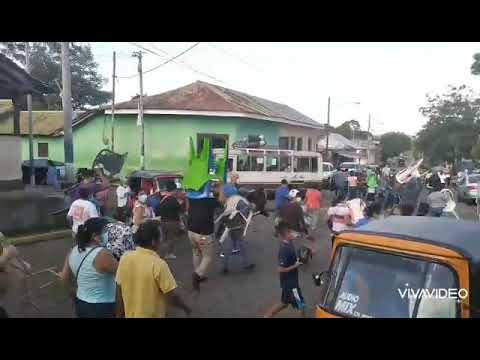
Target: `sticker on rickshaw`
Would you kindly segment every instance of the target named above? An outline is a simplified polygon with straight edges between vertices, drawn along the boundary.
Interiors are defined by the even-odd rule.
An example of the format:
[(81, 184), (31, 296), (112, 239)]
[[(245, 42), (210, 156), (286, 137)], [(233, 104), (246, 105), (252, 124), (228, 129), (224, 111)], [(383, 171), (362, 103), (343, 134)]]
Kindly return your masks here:
[(337, 301), (335, 307), (335, 311), (343, 314), (358, 318), (371, 318), (371, 316), (355, 311), (355, 307), (356, 308), (361, 297), (358, 295), (347, 292), (342, 292)]
[(349, 315), (354, 316), (354, 311), (357, 306), (358, 301), (360, 296), (345, 292), (342, 292), (337, 301), (335, 307), (335, 311), (345, 314)]

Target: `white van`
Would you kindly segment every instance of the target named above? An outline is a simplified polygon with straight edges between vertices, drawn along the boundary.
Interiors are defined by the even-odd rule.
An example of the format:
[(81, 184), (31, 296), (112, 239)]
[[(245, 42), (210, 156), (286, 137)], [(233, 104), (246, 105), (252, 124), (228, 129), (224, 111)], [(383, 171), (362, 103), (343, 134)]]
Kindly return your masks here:
[(329, 179), (336, 171), (336, 170), (332, 163), (327, 162), (323, 162), (323, 174), (324, 178)]
[[(291, 184), (297, 187), (302, 188), (314, 184), (322, 185), (322, 182), (327, 179), (324, 173), (324, 168), (321, 154), (317, 152), (287, 150), (271, 149), (245, 148), (236, 148), (229, 150), (229, 163), (228, 161), (229, 172), (237, 172), (240, 177), (240, 184), (255, 187), (263, 187), (269, 196), (278, 188), (282, 179), (286, 179)], [(223, 153), (223, 149), (215, 149), (214, 152), (217, 157)], [(333, 164), (326, 168), (333, 171)]]

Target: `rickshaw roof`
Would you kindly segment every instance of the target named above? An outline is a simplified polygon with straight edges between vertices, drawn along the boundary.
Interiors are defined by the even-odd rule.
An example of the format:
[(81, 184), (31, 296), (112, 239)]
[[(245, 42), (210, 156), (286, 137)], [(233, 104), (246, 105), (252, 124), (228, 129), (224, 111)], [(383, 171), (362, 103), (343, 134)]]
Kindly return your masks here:
[(451, 249), (461, 254), (476, 264), (480, 263), (480, 223), (472, 221), (459, 220), (448, 218), (438, 218), (414, 216), (391, 216), (381, 220), (375, 220), (356, 230), (343, 232), (364, 233), (414, 241), (435, 245)]

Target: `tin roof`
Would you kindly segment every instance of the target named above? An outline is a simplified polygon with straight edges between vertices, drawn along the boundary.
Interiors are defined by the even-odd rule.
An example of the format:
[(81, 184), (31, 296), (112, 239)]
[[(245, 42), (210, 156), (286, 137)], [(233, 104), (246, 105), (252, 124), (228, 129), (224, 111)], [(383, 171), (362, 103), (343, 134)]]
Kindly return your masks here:
[(0, 98), (5, 99), (13, 99), (14, 97), (26, 94), (39, 93), (44, 93), (52, 91), (46, 85), (29, 75), (26, 71), (11, 60), (2, 54), (0, 54)]
[[(47, 136), (51, 135), (59, 129), (63, 129), (64, 121), (64, 115), (63, 111), (32, 111), (33, 127), (33, 135)], [(13, 111), (7, 111), (9, 112), (0, 113), (0, 134), (13, 134)], [(28, 135), (28, 111), (20, 111), (20, 135)], [(74, 123), (78, 117), (84, 113), (82, 112), (74, 112)]]
[[(144, 106), (144, 110), (152, 109), (159, 110), (178, 110), (201, 111), (229, 112), (253, 114), (275, 119), (278, 118), (305, 125), (321, 127), (321, 124), (292, 108), (286, 105), (278, 103), (234, 90), (200, 81), (193, 83), (180, 88), (165, 92), (157, 95), (145, 96), (143, 102)], [(138, 109), (138, 97), (129, 101), (120, 103), (116, 105), (116, 109)]]

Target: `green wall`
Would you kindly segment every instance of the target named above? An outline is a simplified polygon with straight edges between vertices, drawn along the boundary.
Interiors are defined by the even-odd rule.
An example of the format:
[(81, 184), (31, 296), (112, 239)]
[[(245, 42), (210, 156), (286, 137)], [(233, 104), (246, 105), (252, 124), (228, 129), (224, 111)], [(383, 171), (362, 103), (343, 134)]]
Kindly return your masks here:
[[(268, 144), (277, 144), (280, 131), (279, 124), (267, 121), (243, 118), (196, 116), (153, 115), (145, 114), (145, 165), (147, 169), (158, 170), (184, 170), (186, 165), (188, 149), (188, 139), (191, 135), (196, 143), (198, 133), (228, 134), (230, 143), (237, 141), (248, 135), (263, 134)], [(104, 115), (100, 115), (85, 124), (74, 129), (74, 159), (76, 167), (90, 167), (96, 154), (103, 148), (108, 147), (103, 144), (102, 137), (104, 129)], [(126, 174), (139, 168), (140, 162), (140, 128), (136, 124), (137, 115), (115, 115), (115, 151), (121, 153), (129, 152), (123, 172)], [(64, 161), (63, 144), (63, 137), (54, 138), (36, 137), (34, 146), (35, 158), (37, 154), (37, 142), (49, 142), (49, 158), (53, 160)], [(23, 159), (28, 159), (28, 137), (24, 137), (23, 142)], [(105, 134), (110, 138), (110, 117), (107, 115)]]

